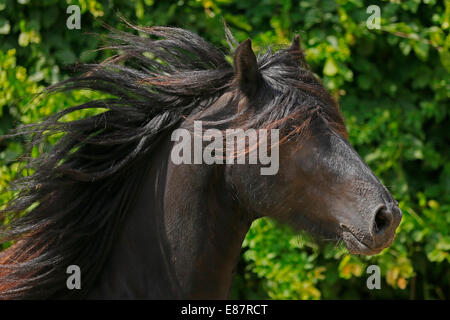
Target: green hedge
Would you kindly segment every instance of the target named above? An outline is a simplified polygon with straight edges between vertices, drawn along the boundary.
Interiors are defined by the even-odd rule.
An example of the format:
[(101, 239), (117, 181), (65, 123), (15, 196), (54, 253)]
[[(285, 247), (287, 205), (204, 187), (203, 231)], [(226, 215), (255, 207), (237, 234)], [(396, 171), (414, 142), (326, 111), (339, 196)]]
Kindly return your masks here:
[[(404, 217), (394, 245), (375, 257), (349, 256), (341, 246), (320, 247), (306, 236), (297, 234), (267, 218), (255, 222), (245, 240), (233, 292), (233, 298), (319, 299), (325, 298), (449, 298), (450, 286), (450, 183), (449, 140), (450, 2), (430, 0), (385, 1), (277, 0), (251, 1), (217, 0), (190, 0), (168, 1), (146, 0), (128, 1), (62, 0), (0, 0), (0, 135), (21, 123), (33, 122), (62, 108), (94, 98), (96, 93), (81, 91), (31, 101), (32, 95), (44, 87), (71, 75), (65, 66), (77, 62), (101, 61), (108, 53), (88, 52), (100, 45), (100, 39), (85, 33), (107, 31), (100, 26), (102, 22), (124, 29), (117, 16), (118, 12), (137, 24), (179, 26), (196, 32), (219, 46), (226, 47), (221, 18), (225, 19), (238, 39), (252, 38), (256, 50), (262, 50), (268, 45), (287, 45), (295, 32), (300, 34), (307, 58), (312, 68), (339, 100), (349, 130), (351, 143), (399, 201)], [(0, 141), (0, 204), (4, 204), (12, 194), (3, 191), (18, 169), (18, 163), (11, 162), (23, 151), (23, 140)], [(366, 266), (377, 263), (381, 268), (383, 277), (382, 289), (370, 291), (366, 287)], [(78, 4), (82, 10), (81, 30), (67, 30), (66, 25), (66, 7), (71, 4)], [(378, 5), (381, 9), (381, 30), (369, 30), (366, 25), (368, 5)]]

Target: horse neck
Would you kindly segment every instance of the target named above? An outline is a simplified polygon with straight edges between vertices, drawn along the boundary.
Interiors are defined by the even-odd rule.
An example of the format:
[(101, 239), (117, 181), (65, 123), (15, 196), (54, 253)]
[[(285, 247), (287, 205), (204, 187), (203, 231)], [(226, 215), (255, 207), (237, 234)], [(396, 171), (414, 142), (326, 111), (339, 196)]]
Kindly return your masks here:
[(243, 240), (251, 223), (228, 196), (221, 168), (200, 165), (186, 166), (173, 165), (169, 157), (172, 144), (169, 140), (157, 150), (162, 150), (151, 162), (149, 172), (135, 209), (129, 213), (98, 282), (91, 292), (88, 298), (194, 298), (228, 298), (235, 269)]
[(185, 298), (214, 298), (223, 299), (228, 298), (234, 273), (243, 240), (251, 222), (230, 197), (230, 193), (224, 180), (223, 167), (202, 166), (202, 165), (179, 166), (169, 163), (165, 197), (164, 195), (165, 222), (172, 259), (178, 281)]

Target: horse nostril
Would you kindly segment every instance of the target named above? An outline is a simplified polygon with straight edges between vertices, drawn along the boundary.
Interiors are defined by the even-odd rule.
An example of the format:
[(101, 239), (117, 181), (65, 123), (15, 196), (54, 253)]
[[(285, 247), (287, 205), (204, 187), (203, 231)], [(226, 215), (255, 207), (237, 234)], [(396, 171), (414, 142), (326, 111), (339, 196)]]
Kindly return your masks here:
[(374, 223), (374, 228), (375, 234), (379, 234), (387, 228), (391, 222), (391, 214), (387, 211), (385, 207), (381, 207), (377, 212), (375, 216)]

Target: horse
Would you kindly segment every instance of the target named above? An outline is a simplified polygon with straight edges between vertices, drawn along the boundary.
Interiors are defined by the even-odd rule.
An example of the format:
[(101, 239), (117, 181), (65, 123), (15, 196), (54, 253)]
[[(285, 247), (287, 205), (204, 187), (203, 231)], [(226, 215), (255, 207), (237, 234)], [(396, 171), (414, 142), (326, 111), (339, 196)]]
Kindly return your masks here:
[[(397, 202), (349, 143), (344, 121), (337, 101), (309, 68), (297, 34), (290, 46), (276, 50), (270, 48), (255, 56), (250, 38), (239, 44), (225, 25), (225, 37), (231, 49), (217, 48), (193, 32), (173, 27), (140, 27), (127, 22), (134, 32), (112, 30), (105, 35), (109, 43), (103, 49), (114, 50), (115, 54), (101, 63), (76, 66), (82, 74), (48, 87), (46, 94), (84, 89), (102, 92), (106, 97), (64, 109), (37, 123), (21, 126), (8, 136), (28, 136), (28, 150), (46, 142), (49, 137), (59, 133), (60, 138), (45, 152), (37, 157), (26, 156), (31, 173), (15, 180), (11, 186), (17, 193), (1, 213), (9, 221), (0, 228), (0, 243), (14, 243), (0, 254), (0, 299), (228, 299), (243, 240), (253, 221), (263, 217), (269, 217), (320, 238), (344, 243), (351, 254), (374, 255), (392, 244), (402, 215)], [(278, 130), (280, 138), (276, 146), (279, 157), (279, 168), (276, 174), (262, 175), (260, 163), (173, 163), (171, 153), (176, 144), (171, 135), (175, 129), (184, 128), (192, 133), (195, 121), (201, 121), (204, 127), (224, 131), (231, 128)], [(81, 287), (72, 290), (67, 287), (68, 266), (78, 266), (81, 276)], [(75, 120), (65, 120), (64, 116), (80, 110), (103, 110)], [(136, 31), (146, 33), (146, 37), (135, 35)], [(246, 143), (246, 157), (252, 145)]]

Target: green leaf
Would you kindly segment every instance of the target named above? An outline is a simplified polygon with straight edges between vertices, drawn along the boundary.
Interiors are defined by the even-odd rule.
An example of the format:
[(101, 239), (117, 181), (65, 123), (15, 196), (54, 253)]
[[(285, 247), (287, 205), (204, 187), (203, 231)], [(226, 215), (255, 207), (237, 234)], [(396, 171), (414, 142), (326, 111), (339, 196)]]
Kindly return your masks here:
[(450, 52), (447, 50), (440, 50), (439, 52), (440, 60), (442, 64), (449, 73), (450, 71)]
[(335, 76), (338, 72), (338, 67), (335, 61), (331, 58), (327, 59), (323, 69), (323, 73), (328, 76)]
[(8, 34), (10, 32), (11, 28), (9, 21), (1, 17), (0, 18), (0, 34)]
[(424, 61), (426, 61), (428, 57), (429, 45), (426, 43), (418, 41), (415, 41), (412, 46), (414, 51), (419, 58)]

